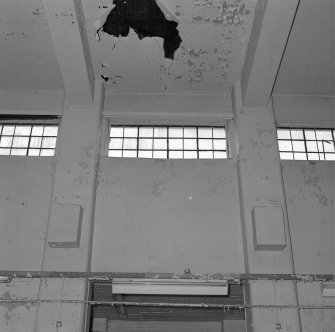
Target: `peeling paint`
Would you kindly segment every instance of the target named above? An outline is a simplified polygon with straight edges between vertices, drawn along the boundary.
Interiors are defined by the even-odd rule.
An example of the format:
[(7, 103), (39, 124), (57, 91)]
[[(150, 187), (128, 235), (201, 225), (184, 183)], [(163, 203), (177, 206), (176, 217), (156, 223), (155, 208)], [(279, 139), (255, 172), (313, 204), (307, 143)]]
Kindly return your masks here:
[[(174, 53), (179, 48), (181, 41), (177, 28), (178, 24), (174, 21), (168, 19), (176, 19), (175, 18), (174, 14), (168, 10), (164, 3), (158, 3), (153, 0), (143, 0), (140, 2), (133, 0), (124, 1), (122, 0), (115, 0), (114, 2), (115, 6), (108, 15), (102, 27), (103, 31), (115, 37), (128, 37), (131, 27), (138, 36), (140, 40), (146, 37), (154, 37), (154, 36), (163, 38), (163, 46), (165, 57), (169, 59), (174, 59)], [(101, 25), (97, 24), (98, 28), (97, 31), (100, 29)], [(163, 13), (161, 8), (165, 9)], [(170, 18), (166, 19), (166, 15)]]

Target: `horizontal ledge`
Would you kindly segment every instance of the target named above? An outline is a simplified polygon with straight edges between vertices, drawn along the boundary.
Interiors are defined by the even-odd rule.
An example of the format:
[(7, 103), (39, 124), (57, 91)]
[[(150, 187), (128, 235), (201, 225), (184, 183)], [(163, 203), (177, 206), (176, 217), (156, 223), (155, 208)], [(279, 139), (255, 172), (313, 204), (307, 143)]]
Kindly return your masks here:
[(196, 125), (218, 125), (223, 124), (234, 117), (232, 113), (209, 113), (205, 114), (193, 113), (180, 113), (174, 112), (168, 113), (164, 112), (160, 113), (146, 112), (116, 112), (104, 111), (102, 115), (117, 124), (167, 124), (176, 124), (183, 125), (181, 124)]
[(235, 274), (218, 273), (212, 274), (191, 274), (188, 278), (185, 274), (163, 273), (148, 273), (104, 272), (85, 272), (63, 271), (0, 271), (0, 276), (10, 276), (13, 278), (21, 279), (28, 278), (26, 279), (39, 278), (70, 278), (87, 279), (93, 281), (108, 281), (117, 278), (144, 278), (167, 279), (180, 279), (223, 280), (234, 282), (253, 280), (255, 281), (260, 280), (285, 280), (309, 282), (320, 281), (335, 281), (335, 274), (251, 274), (247, 273)]
[(117, 306), (129, 306), (152, 307), (170, 307), (175, 308), (179, 307), (198, 308), (220, 308), (226, 311), (240, 310), (249, 309), (267, 309), (271, 310), (275, 309), (284, 310), (290, 309), (311, 310), (331, 310), (335, 309), (335, 305), (276, 305), (278, 304), (270, 305), (263, 305), (259, 304), (250, 305), (246, 304), (234, 305), (230, 305), (206, 303), (166, 303), (144, 302), (114, 301), (99, 301), (79, 300), (35, 299), (30, 300), (24, 299), (11, 299), (1, 300), (0, 298), (0, 304), (14, 304), (12, 303), (22, 304), (54, 303), (71, 304), (85, 304), (94, 305)]

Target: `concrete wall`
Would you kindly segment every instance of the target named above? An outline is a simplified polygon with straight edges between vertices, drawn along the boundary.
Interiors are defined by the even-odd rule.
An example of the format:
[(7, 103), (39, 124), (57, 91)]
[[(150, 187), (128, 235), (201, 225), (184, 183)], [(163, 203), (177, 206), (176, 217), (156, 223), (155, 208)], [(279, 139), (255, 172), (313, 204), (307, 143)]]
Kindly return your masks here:
[(44, 245), (49, 211), (52, 181), (53, 162), (53, 158), (43, 157), (44, 158), (24, 157), (12, 157), (0, 156), (0, 221), (1, 225), (0, 238), (0, 270), (41, 270)]
[(303, 274), (335, 274), (335, 223), (334, 219), (335, 213), (335, 165), (331, 162), (309, 162), (287, 161), (283, 163), (283, 173), (290, 226), (295, 267), (296, 273)]
[[(91, 261), (91, 271), (116, 272), (152, 272), (183, 273), (185, 268), (190, 268), (192, 273), (244, 273), (248, 262), (244, 258), (241, 219), (250, 220), (250, 208), (262, 198), (262, 206), (282, 184), (279, 163), (274, 150), (276, 145), (274, 124), (264, 121), (267, 110), (242, 110), (236, 119), (239, 144), (238, 155), (240, 173), (235, 159), (221, 160), (158, 160), (105, 158), (94, 159), (98, 152), (100, 115), (95, 108), (72, 108), (64, 111), (60, 132), (62, 136), (55, 158), (0, 157), (0, 270), (38, 271), (42, 270), (83, 271)], [(295, 272), (305, 274), (335, 274), (334, 179), (335, 165), (331, 162), (318, 162), (288, 161), (282, 162), (284, 185)], [(46, 242), (51, 197), (61, 198), (64, 204), (80, 204), (84, 211), (84, 227), (81, 234), (80, 248), (50, 248)], [(47, 303), (43, 305), (2, 303), (0, 307), (0, 331), (53, 331), (58, 317), (55, 313), (60, 305)], [(86, 296), (86, 284), (80, 280), (71, 281), (24, 279), (0, 287), (0, 299), (58, 299), (64, 287), (70, 288), (63, 296), (84, 300)], [(302, 332), (332, 331), (335, 325), (333, 310), (301, 310)], [(334, 305), (334, 298), (321, 298), (321, 283), (298, 283), (297, 294), (301, 305)], [(85, 307), (81, 305), (69, 307), (61, 309), (69, 313), (68, 319), (64, 313), (63, 330), (82, 332)], [(257, 254), (263, 260), (255, 259), (255, 266), (264, 273), (285, 272), (288, 265), (278, 260), (269, 263), (272, 254), (264, 251)], [(88, 171), (82, 167), (87, 146), (91, 146)], [(45, 100), (42, 104), (30, 105), (28, 113), (42, 110)], [(5, 108), (13, 111), (14, 96), (10, 95), (6, 100), (13, 106)], [(275, 313), (270, 312), (268, 321), (272, 327)], [(76, 180), (81, 175), (84, 185), (77, 185)], [(90, 232), (94, 220), (93, 244)], [(261, 281), (258, 289), (264, 290), (265, 282)], [(213, 120), (219, 113), (217, 100), (217, 111), (212, 114)], [(106, 115), (117, 116), (110, 110), (106, 110)], [(52, 105), (61, 104), (59, 96)], [(221, 118), (232, 116), (230, 109), (227, 113)], [(20, 108), (25, 104), (19, 99)], [(252, 236), (247, 239), (252, 245)], [(250, 253), (255, 254), (250, 244)], [(280, 320), (285, 323), (286, 315)]]
[[(311, 162), (285, 161), (283, 165), (283, 173), (292, 241), (294, 260), (296, 273), (307, 274), (335, 274), (335, 201), (335, 165), (331, 162)], [(303, 332), (328, 331), (334, 331), (335, 323), (334, 310), (320, 310), (311, 309), (300, 311)], [(298, 285), (298, 296), (300, 305), (315, 306), (329, 306), (335, 304), (335, 298), (326, 298), (321, 296), (321, 282), (306, 283), (301, 281)]]
[(100, 163), (93, 246), (92, 271), (145, 272), (162, 272), (183, 273), (185, 268), (190, 268), (193, 273), (244, 272), (241, 231), (239, 219), (239, 205), (236, 169), (233, 160), (199, 161), (181, 160), (160, 160), (101, 158)]

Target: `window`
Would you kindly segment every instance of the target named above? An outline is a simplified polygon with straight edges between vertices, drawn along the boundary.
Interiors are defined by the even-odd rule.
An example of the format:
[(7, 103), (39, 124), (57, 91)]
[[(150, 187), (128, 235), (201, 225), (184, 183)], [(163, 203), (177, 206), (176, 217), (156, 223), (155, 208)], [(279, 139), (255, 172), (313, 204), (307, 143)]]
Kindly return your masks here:
[(34, 156), (54, 156), (55, 152), (58, 129), (58, 123), (54, 121), (40, 121), (34, 120), (30, 121), (22, 120), (21, 121), (17, 120), (0, 120), (0, 155)]
[(220, 127), (170, 126), (111, 126), (110, 128), (108, 156), (110, 157), (174, 159), (223, 159), (227, 158), (227, 149), (226, 132), (224, 127)]
[(335, 130), (333, 129), (287, 128), (278, 128), (277, 131), (280, 156), (281, 159), (292, 160), (335, 160), (335, 153), (334, 144)]

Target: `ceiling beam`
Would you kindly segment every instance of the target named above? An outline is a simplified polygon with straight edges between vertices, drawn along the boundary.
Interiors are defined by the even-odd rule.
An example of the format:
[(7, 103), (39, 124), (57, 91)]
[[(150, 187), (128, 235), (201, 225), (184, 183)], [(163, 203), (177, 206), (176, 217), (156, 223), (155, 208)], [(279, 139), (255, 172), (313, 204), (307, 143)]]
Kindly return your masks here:
[(85, 19), (81, 0), (43, 0), (53, 41), (56, 54), (60, 68), (66, 93), (68, 103), (71, 105), (91, 105), (93, 102), (94, 86), (94, 75), (85, 25)]
[(285, 49), (286, 45), (300, 0), (258, 0), (246, 55), (246, 59), (242, 73), (241, 84), (243, 103), (244, 107), (263, 107), (267, 105), (270, 98), (277, 74)]

